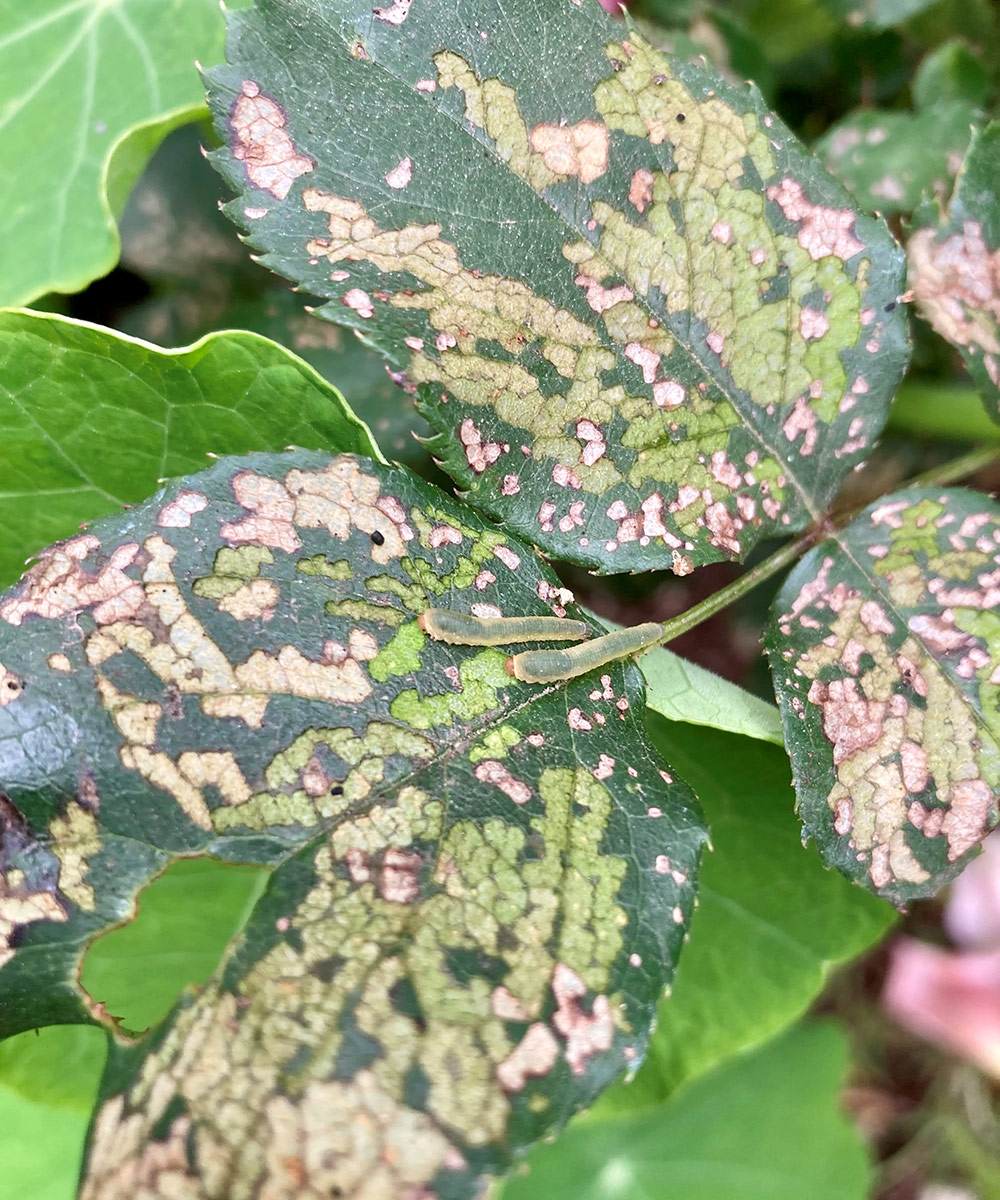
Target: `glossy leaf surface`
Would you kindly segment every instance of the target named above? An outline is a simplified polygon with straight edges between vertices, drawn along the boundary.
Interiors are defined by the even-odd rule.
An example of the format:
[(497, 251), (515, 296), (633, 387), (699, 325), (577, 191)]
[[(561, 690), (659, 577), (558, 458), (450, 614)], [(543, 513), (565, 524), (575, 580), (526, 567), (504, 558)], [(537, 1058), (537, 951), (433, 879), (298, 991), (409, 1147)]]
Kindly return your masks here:
[[(112, 1063), (96, 1127), (84, 1196), (131, 1196), (142, 1173), (177, 1169), (195, 1190), (221, 1168), (256, 1186), (343, 1187), (377, 1169), (388, 1196), (419, 1185), (470, 1197), (521, 1148), (564, 1119), (643, 1052), (656, 1001), (676, 959), (694, 900), (694, 873), (704, 830), (692, 793), (666, 772), (645, 736), (639, 671), (619, 664), (560, 686), (528, 687), (509, 678), (502, 651), (428, 643), (415, 617), (433, 603), (485, 615), (561, 613), (567, 598), (534, 554), (410, 473), (353, 457), (300, 452), (226, 460), (47, 552), (0, 604), (0, 774), (6, 830), (0, 1006), (8, 1032), (47, 1022), (103, 1019), (77, 981), (76, 962), (90, 940), (129, 910), (135, 890), (172, 857), (195, 854), (277, 866), (266, 894), (217, 980), (184, 1002), (156, 1036)], [(345, 1135), (350, 1144), (334, 1165), (313, 1158), (310, 1147)], [(367, 1112), (374, 1141), (347, 1134)]]
[(49, 291), (74, 292), (110, 270), (117, 260), (118, 240), (115, 221), (130, 187), (158, 142), (170, 129), (197, 116), (202, 102), (194, 60), (213, 61), (222, 46), (222, 20), (215, 0), (30, 0), (2, 0), (0, 7), (0, 157), (5, 164), (0, 183), (0, 240), (4, 247), (0, 286), (0, 305), (21, 305)]
[(336, 391), (295, 355), (262, 337), (237, 333), (213, 334), (185, 350), (163, 350), (88, 324), (36, 312), (0, 312), (0, 427), (4, 432), (0, 444), (0, 521), (5, 532), (0, 547), (0, 585), (15, 581), (29, 555), (53, 540), (71, 535), (81, 522), (146, 498), (166, 475), (180, 475), (204, 466), (208, 455), (282, 449), (291, 441), (314, 450), (331, 447), (377, 455), (373, 440)]
[(214, 159), (241, 197), (228, 208), (268, 266), (329, 301), (322, 315), (364, 330), (417, 387), (421, 410), (440, 434), (432, 447), (474, 503), (550, 553), (608, 572), (740, 558), (760, 537), (801, 526), (822, 510), (877, 435), (906, 360), (900, 252), (883, 224), (862, 215), (751, 89), (727, 85), (709, 69), (664, 56), (592, 5), (536, 0), (509, 11), (496, 0), (463, 4), (397, 2), (373, 14), (343, 0), (259, 0), (255, 11), (230, 16), (229, 67), (209, 72), (211, 106), (225, 149)]
[(921, 227), (911, 235), (908, 245), (909, 275), (918, 310), (944, 338), (957, 346), (992, 418), (1000, 422), (1000, 122), (995, 121), (974, 136), (945, 215), (934, 214), (929, 205), (916, 216)]
[(777, 597), (766, 638), (806, 835), (815, 838), (825, 861), (897, 904), (933, 893), (961, 870), (998, 818), (1000, 782), (1000, 508), (984, 495), (958, 489), (910, 489), (882, 499), (830, 540), (810, 551), (788, 578)]

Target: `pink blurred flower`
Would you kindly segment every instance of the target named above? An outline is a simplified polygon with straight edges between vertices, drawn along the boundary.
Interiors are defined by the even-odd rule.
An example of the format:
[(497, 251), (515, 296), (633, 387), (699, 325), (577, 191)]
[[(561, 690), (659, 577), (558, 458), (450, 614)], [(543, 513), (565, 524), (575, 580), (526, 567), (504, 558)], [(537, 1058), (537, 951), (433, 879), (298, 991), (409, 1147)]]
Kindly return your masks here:
[(628, 0), (599, 0), (601, 7), (614, 16), (620, 17), (622, 8)]
[(888, 1013), (907, 1029), (972, 1062), (988, 1074), (1000, 1079), (1000, 949), (980, 952), (954, 953), (910, 938), (900, 937), (893, 946), (888, 975), (881, 1000)]
[(985, 949), (1000, 948), (1000, 839), (995, 832), (984, 841), (982, 854), (970, 863), (952, 885), (944, 915), (944, 926), (951, 939), (960, 946), (972, 949)]

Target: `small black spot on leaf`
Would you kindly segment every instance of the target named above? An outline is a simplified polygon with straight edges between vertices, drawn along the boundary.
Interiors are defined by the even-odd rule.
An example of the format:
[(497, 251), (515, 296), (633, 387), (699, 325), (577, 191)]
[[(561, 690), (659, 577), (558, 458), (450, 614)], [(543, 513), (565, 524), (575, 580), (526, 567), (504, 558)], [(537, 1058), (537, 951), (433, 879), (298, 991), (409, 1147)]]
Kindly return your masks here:
[(371, 533), (371, 539), (374, 545), (381, 546), (385, 543), (385, 536), (379, 531), (377, 530)]

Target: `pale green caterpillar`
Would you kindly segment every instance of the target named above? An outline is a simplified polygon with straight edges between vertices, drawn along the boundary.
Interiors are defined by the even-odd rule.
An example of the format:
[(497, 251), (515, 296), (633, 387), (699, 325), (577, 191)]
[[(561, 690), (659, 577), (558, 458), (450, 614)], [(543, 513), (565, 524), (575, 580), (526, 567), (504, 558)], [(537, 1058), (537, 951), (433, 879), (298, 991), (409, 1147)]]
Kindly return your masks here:
[(647, 649), (659, 643), (663, 637), (663, 627), (660, 623), (650, 622), (609, 633), (585, 643), (562, 650), (541, 650), (522, 652), (508, 659), (506, 664), (508, 672), (520, 681), (528, 683), (551, 683), (570, 679), (618, 659)]
[(430, 637), (450, 644), (492, 646), (528, 641), (551, 640), (579, 640), (590, 637), (591, 628), (583, 621), (546, 616), (503, 617), (485, 618), (445, 609), (429, 608), (418, 616), (418, 625)]

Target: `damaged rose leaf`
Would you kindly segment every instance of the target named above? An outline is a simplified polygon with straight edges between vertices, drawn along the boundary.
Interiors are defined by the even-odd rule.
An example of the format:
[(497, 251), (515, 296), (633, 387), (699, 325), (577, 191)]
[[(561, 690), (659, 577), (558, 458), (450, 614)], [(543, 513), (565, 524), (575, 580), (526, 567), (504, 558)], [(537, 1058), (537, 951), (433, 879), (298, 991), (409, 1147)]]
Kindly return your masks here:
[(908, 242), (909, 278), (918, 310), (937, 332), (958, 348), (992, 419), (1000, 422), (1000, 200), (997, 189), (1000, 178), (1000, 122), (993, 122), (973, 137), (946, 214), (941, 214), (932, 203), (924, 206), (915, 217), (918, 227)]
[[(670, 978), (691, 913), (703, 825), (692, 793), (666, 770), (645, 737), (641, 680), (634, 666), (614, 662), (559, 686), (533, 687), (509, 676), (501, 650), (431, 639), (423, 629), (440, 600), (489, 632), (503, 619), (600, 635), (531, 550), (409, 472), (356, 457), (300, 451), (226, 460), (40, 554), (19, 584), (0, 597), (0, 870), (0, 1008), (8, 1033), (50, 1022), (110, 1020), (79, 983), (78, 960), (89, 942), (130, 913), (137, 891), (176, 856), (202, 854), (274, 867), (269, 889), (212, 983), (182, 1002), (154, 1036), (112, 1054), (93, 1131), (81, 1195), (107, 1200), (182, 1183), (192, 1196), (219, 1170), (249, 1192), (351, 1194), (473, 1197), (522, 1150), (643, 1056), (658, 997)], [(331, 1164), (313, 1150), (332, 1141), (343, 1148)]]
[[(223, 147), (213, 158), (240, 197), (228, 207), (267, 266), (327, 301), (319, 315), (364, 331), (403, 376), (437, 435), (431, 447), (475, 504), (551, 554), (607, 572), (669, 567), (682, 574), (705, 562), (742, 557), (762, 538), (802, 527), (821, 512), (879, 433), (906, 359), (901, 253), (882, 222), (861, 214), (750, 88), (729, 86), (709, 69), (665, 56), (593, 6), (547, 0), (529, 17), (484, 0), (472, 21), (458, 22), (443, 0), (365, 12), (341, 0), (296, 7), (260, 0), (255, 10), (230, 14), (229, 66), (209, 71), (210, 100)], [(539, 61), (538, 19), (551, 34)]]
[(825, 861), (897, 904), (935, 893), (961, 870), (998, 819), (1000, 789), (1000, 507), (983, 495), (959, 490), (911, 489), (880, 500), (838, 535), (812, 550), (793, 572), (778, 594), (766, 640), (806, 833), (816, 839)]

